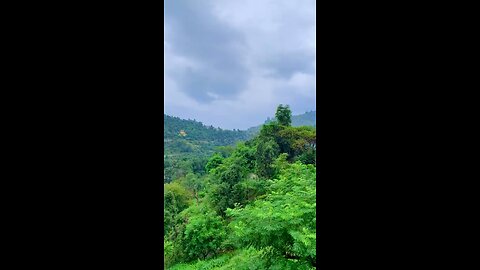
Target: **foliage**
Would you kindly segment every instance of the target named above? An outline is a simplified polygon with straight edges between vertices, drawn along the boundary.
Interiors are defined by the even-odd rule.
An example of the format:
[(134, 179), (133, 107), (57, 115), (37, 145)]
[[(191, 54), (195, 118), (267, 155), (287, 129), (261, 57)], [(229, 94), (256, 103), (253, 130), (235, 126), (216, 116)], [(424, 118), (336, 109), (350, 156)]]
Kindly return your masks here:
[(268, 138), (264, 140), (260, 140), (257, 147), (256, 158), (257, 171), (259, 175), (266, 177), (271, 177), (274, 171), (272, 165), (273, 160), (280, 154), (280, 148), (276, 141), (272, 138)]
[(173, 260), (174, 260), (173, 245), (172, 241), (168, 240), (168, 238), (166, 237), (164, 237), (164, 259), (165, 267), (169, 266), (171, 265)]
[(205, 168), (207, 172), (209, 172), (214, 169), (215, 169), (220, 166), (223, 162), (223, 158), (224, 159), (221, 154), (217, 153), (215, 153), (208, 161)]
[(214, 177), (209, 194), (209, 198), (211, 202), (212, 207), (216, 210), (218, 214), (224, 216), (224, 211), (229, 207), (233, 207), (235, 203), (244, 202), (249, 199), (240, 196), (243, 194), (246, 196), (256, 196), (255, 192), (246, 192), (247, 187), (239, 183), (249, 177), (252, 177), (251, 173), (255, 168), (255, 148), (244, 144), (240, 143), (230, 157), (224, 159), (222, 164), (218, 166), (215, 170), (211, 171)]
[(164, 235), (167, 235), (177, 222), (177, 215), (189, 206), (191, 198), (191, 194), (186, 190), (186, 188), (178, 183), (172, 182), (174, 183), (164, 184)]
[[(237, 142), (239, 138), (246, 134), (239, 131), (226, 132), (219, 129), (209, 128), (194, 120), (170, 119), (173, 127), (164, 138), (165, 145), (175, 148), (168, 150), (164, 159), (165, 171), (164, 214), (164, 234), (166, 269), (315, 269), (316, 261), (316, 216), (315, 212), (316, 178), (316, 130), (312, 127), (300, 127), (290, 126), (291, 113), (289, 107), (281, 105), (277, 110), (276, 119), (263, 125), (257, 136), (244, 142)], [(177, 135), (179, 127), (185, 132)], [(211, 135), (212, 140), (204, 139)]]
[(310, 149), (306, 151), (305, 152), (298, 156), (297, 160), (301, 161), (304, 164), (316, 164), (316, 151), (311, 149)]
[(301, 155), (305, 152), (312, 150), (316, 150), (316, 132), (315, 128), (311, 127), (286, 127), (278, 132), (279, 144), (283, 153), (287, 153), (292, 161), (296, 157)]
[(259, 178), (252, 175), (250, 177), (241, 181), (232, 187), (232, 191), (231, 198), (232, 196), (232, 201), (231, 205), (233, 206), (236, 204), (243, 206), (252, 201), (258, 197), (265, 194), (269, 184), (269, 182), (264, 179)]
[(215, 148), (215, 151), (221, 155), (222, 157), (226, 158), (228, 157), (234, 152), (235, 148), (236, 147), (229, 145), (225, 145), (227, 146), (219, 146)]
[[(238, 141), (247, 139), (247, 134), (245, 131), (233, 130), (224, 130), (219, 128), (215, 128), (212, 126), (208, 127), (195, 120), (186, 120), (164, 114), (164, 144), (167, 154), (172, 154), (180, 152), (188, 152), (200, 150), (211, 153), (218, 146), (231, 145)], [(181, 131), (185, 132), (186, 136), (179, 136)]]
[(284, 259), (269, 260), (269, 259), (265, 257), (263, 252), (252, 248), (235, 250), (234, 252), (224, 254), (216, 258), (205, 260), (199, 260), (189, 264), (184, 263), (173, 266), (170, 270), (247, 270), (245, 269), (254, 270), (272, 269), (291, 270), (306, 270), (315, 269), (303, 263), (296, 261)]
[[(181, 264), (177, 264), (173, 267), (169, 269), (174, 270), (207, 270), (220, 269), (224, 269), (224, 267), (234, 254), (230, 253), (231, 254), (224, 254), (216, 258), (214, 258), (207, 260), (199, 260), (190, 264), (183, 263)], [(228, 269), (232, 269), (234, 268), (230, 268)]]
[(275, 116), (279, 124), (285, 126), (290, 126), (291, 124), (291, 111), (288, 105), (284, 105), (280, 104), (277, 108), (277, 110)]
[(204, 259), (208, 256), (214, 256), (219, 252), (222, 244), (226, 236), (226, 231), (223, 220), (204, 204), (200, 204), (199, 206), (194, 205), (182, 213), (182, 215), (186, 221), (185, 231), (183, 233), (183, 237), (181, 243), (185, 256), (185, 260), (189, 261), (197, 259)]
[[(310, 126), (315, 127), (316, 125), (316, 111), (310, 111), (303, 114), (297, 115), (295, 115), (291, 117), (292, 121), (291, 125), (295, 127), (302, 126)], [(262, 126), (257, 126), (247, 129), (246, 131), (248, 138), (252, 138), (258, 134)], [(265, 125), (266, 124), (273, 122), (278, 120), (274, 118), (273, 119), (269, 118), (265, 121)]]
[(200, 194), (205, 186), (205, 177), (200, 177), (197, 175), (193, 173), (188, 173), (185, 177), (179, 178), (176, 182), (183, 186), (188, 190), (189, 190), (197, 203), (198, 205)]
[(181, 212), (184, 209), (189, 206), (189, 201), (191, 197), (185, 187), (175, 182), (171, 182), (173, 183), (164, 184), (164, 204), (168, 206), (177, 213)]
[(266, 200), (258, 200), (244, 208), (228, 209), (227, 214), (234, 219), (229, 225), (234, 233), (235, 241), (242, 247), (252, 246), (258, 249), (273, 247), (273, 255), (296, 258), (303, 261), (313, 263), (316, 258), (316, 203), (315, 199), (316, 191), (315, 166), (296, 163), (291, 165), (280, 174), (279, 178), (273, 181)]
[[(205, 169), (207, 162), (209, 156), (218, 151), (223, 155), (227, 155), (231, 149), (227, 148), (239, 141), (245, 140), (249, 137), (245, 131), (233, 130), (224, 130), (210, 126), (210, 128), (195, 120), (184, 120), (177, 117), (169, 116), (164, 114), (164, 147), (165, 151), (164, 162), (164, 184), (184, 176), (190, 172), (201, 175), (206, 173)], [(179, 134), (183, 131), (184, 136)]]

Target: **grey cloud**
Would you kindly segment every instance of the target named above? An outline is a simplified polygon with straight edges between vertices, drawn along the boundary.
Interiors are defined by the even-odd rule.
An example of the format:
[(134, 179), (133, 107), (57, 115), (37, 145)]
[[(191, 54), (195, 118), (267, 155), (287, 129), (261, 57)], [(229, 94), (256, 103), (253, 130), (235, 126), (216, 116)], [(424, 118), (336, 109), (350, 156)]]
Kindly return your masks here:
[(269, 0), (164, 0), (166, 33), (165, 38), (165, 76), (168, 80), (169, 91), (165, 92), (166, 113), (185, 118), (196, 119), (206, 124), (232, 129), (237, 128), (243, 129), (260, 124), (268, 117), (272, 117), (278, 104), (289, 104), (295, 114), (300, 114), (315, 109), (314, 91), (315, 65), (315, 1), (311, 0)]
[(273, 70), (274, 76), (281, 77), (287, 79), (291, 77), (295, 73), (299, 72), (311, 74), (315, 73), (314, 67), (312, 66), (315, 56), (314, 52), (304, 51), (298, 51), (296, 52), (280, 53), (264, 59), (259, 62), (265, 67)]
[(169, 70), (170, 75), (174, 78), (179, 85), (181, 90), (199, 102), (208, 102), (214, 99), (207, 93), (212, 93), (221, 98), (231, 98), (243, 89), (248, 78), (248, 71), (243, 62), (242, 55), (245, 55), (244, 40), (242, 33), (220, 22), (216, 17), (207, 1), (180, 1), (166, 1), (165, 9), (166, 22), (171, 29), (167, 40), (171, 44), (172, 52), (187, 58), (199, 64), (200, 68), (192, 69), (185, 68), (173, 70)]

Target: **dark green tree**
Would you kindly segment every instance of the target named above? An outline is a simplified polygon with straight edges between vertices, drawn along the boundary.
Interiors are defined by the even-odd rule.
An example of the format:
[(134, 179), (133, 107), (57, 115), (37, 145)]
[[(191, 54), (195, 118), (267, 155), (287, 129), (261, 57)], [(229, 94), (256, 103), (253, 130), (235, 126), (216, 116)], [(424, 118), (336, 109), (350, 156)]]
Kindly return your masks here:
[(272, 165), (273, 162), (277, 157), (280, 153), (278, 144), (272, 139), (266, 140), (261, 140), (257, 147), (256, 159), (257, 171), (259, 175), (267, 178), (272, 176), (274, 172)]
[[(232, 217), (232, 222), (228, 225), (232, 229), (231, 240), (240, 247), (247, 247), (252, 246), (258, 249), (270, 250), (272, 257), (282, 257), (286, 259), (293, 259), (315, 266), (316, 262), (316, 170), (314, 166), (295, 163), (282, 169), (280, 174), (270, 187), (270, 191), (265, 199), (257, 200), (243, 208), (227, 209), (227, 216)], [(283, 164), (284, 158), (278, 161)]]
[(185, 187), (178, 183), (174, 182), (168, 184), (164, 184), (164, 235), (167, 235), (175, 226), (178, 221), (177, 216), (180, 212), (187, 208), (190, 205), (191, 195), (186, 189)]
[(209, 172), (214, 169), (220, 166), (223, 162), (223, 157), (218, 153), (217, 153), (213, 155), (208, 161), (205, 168), (206, 172)]
[(290, 109), (288, 105), (284, 105), (280, 104), (277, 108), (277, 110), (275, 116), (280, 125), (286, 126), (290, 126), (292, 122), (291, 118), (292, 116), (291, 110)]
[(182, 213), (186, 221), (186, 224), (182, 233), (182, 237), (180, 240), (180, 244), (182, 248), (185, 261), (189, 261), (197, 259), (204, 259), (210, 256), (214, 256), (220, 251), (222, 243), (226, 236), (226, 229), (224, 228), (224, 224), (220, 216), (216, 215), (216, 213), (205, 205), (202, 204), (198, 206), (192, 206)]

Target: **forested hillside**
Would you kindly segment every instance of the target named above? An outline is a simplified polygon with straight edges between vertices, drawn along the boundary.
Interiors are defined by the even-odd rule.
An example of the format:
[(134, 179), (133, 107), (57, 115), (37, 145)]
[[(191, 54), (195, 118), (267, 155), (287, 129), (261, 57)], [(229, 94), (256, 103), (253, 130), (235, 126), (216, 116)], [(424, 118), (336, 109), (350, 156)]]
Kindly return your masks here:
[[(235, 147), (221, 147), (209, 157), (203, 169), (190, 170), (184, 175), (173, 178), (171, 182), (164, 184), (164, 247), (165, 268), (175, 270), (198, 269), (230, 269), (234, 270), (247, 269), (316, 269), (316, 131), (314, 127), (308, 126), (293, 127), (290, 107), (281, 105), (277, 108), (276, 120), (263, 125), (256, 136), (246, 141), (237, 143)], [(191, 131), (200, 126), (193, 121)], [(179, 135), (186, 139), (189, 130), (184, 130), (187, 135)], [(173, 130), (170, 134), (172, 139), (176, 136)], [(197, 140), (205, 139), (200, 134)]]
[[(211, 126), (206, 126), (201, 122), (194, 120), (186, 120), (164, 114), (164, 142), (177, 141), (179, 138), (194, 144), (203, 142), (212, 147), (211, 150), (215, 146), (232, 144), (239, 140), (243, 140), (246, 139), (246, 134), (244, 131), (234, 130), (225, 130)], [(167, 145), (169, 146), (168, 150), (184, 152), (188, 152), (188, 149), (183, 149), (171, 148), (172, 145)]]
[(200, 122), (193, 120), (186, 120), (164, 114), (164, 147), (165, 151), (164, 162), (164, 182), (170, 182), (172, 179), (184, 176), (189, 172), (203, 173), (208, 156), (218, 149), (219, 146), (224, 146), (233, 145), (238, 141), (247, 139), (247, 135), (245, 131), (233, 130), (224, 130), (210, 126), (205, 126)]
[(316, 126), (316, 111), (311, 111), (304, 113), (304, 114), (292, 116), (292, 126)]
[[(316, 125), (316, 111), (310, 111), (300, 115), (296, 115), (292, 116), (292, 126), (298, 127), (299, 126), (311, 126), (315, 127)], [(260, 130), (261, 126), (256, 126), (250, 128), (246, 131), (249, 137), (252, 137), (256, 135)], [(272, 118), (268, 118), (265, 122), (265, 124), (275, 121), (275, 118), (271, 119)]]

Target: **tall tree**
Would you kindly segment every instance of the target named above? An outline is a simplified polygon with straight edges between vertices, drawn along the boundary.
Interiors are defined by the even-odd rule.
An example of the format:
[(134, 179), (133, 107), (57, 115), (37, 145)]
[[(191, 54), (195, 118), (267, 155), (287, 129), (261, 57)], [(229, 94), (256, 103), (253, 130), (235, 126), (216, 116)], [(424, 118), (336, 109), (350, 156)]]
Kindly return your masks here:
[(286, 126), (290, 126), (292, 121), (291, 119), (292, 115), (291, 111), (288, 105), (284, 105), (280, 104), (277, 108), (277, 110), (275, 116), (279, 124)]

